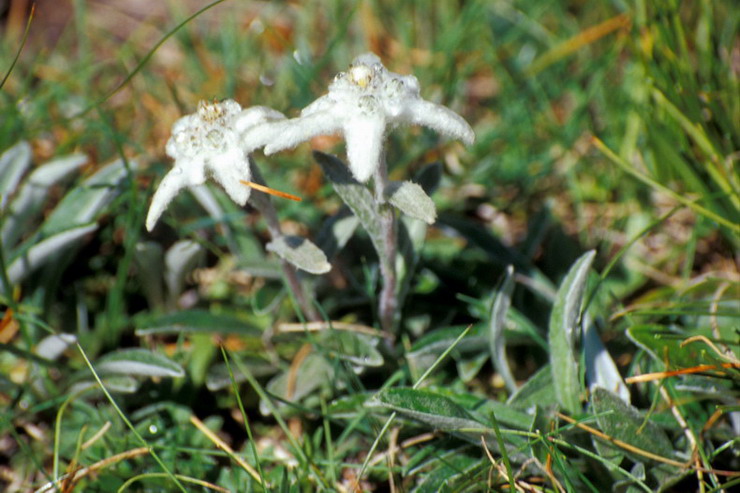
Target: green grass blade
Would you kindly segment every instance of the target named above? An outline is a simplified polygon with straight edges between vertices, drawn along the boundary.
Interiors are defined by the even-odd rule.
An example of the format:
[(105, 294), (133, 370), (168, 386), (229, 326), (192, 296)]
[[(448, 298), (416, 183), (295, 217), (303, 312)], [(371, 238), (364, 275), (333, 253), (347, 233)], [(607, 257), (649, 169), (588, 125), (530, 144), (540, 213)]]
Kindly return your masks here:
[(1, 90), (10, 76), (15, 66), (26, 43), (30, 29), (31, 24), (35, 13), (35, 8), (36, 6), (34, 2), (31, 7), (31, 11), (28, 18), (21, 43), (9, 68), (5, 75), (0, 83), (0, 88)]

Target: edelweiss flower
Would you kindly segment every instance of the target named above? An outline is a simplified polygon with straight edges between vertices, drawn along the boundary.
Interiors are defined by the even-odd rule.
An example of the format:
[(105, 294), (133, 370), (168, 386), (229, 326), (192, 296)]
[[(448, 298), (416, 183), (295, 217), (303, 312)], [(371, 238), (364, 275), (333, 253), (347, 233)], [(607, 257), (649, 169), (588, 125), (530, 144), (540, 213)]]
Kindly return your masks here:
[(174, 167), (163, 179), (154, 195), (146, 220), (146, 229), (151, 231), (164, 210), (182, 188), (204, 184), (209, 176), (213, 177), (236, 203), (244, 206), (252, 189), (240, 183), (240, 180), (249, 181), (251, 177), (249, 159), (241, 132), (266, 121), (284, 119), (283, 114), (265, 107), (256, 107), (243, 111), (240, 105), (231, 99), (218, 103), (200, 102), (196, 113), (182, 117), (173, 124), (172, 135), (166, 145), (166, 153), (175, 160)]
[(348, 71), (339, 73), (329, 87), (329, 92), (305, 108), (297, 118), (256, 127), (245, 135), (255, 148), (265, 144), (265, 151), (268, 155), (297, 145), (318, 135), (342, 133), (346, 141), (349, 166), (355, 178), (365, 183), (378, 167), (386, 132), (400, 124), (424, 125), (446, 135), (463, 140), (467, 144), (472, 144), (474, 137), (473, 130), (464, 119), (448, 108), (422, 99), (417, 78), (412, 75), (404, 76), (388, 71), (375, 54), (367, 53), (356, 58)]

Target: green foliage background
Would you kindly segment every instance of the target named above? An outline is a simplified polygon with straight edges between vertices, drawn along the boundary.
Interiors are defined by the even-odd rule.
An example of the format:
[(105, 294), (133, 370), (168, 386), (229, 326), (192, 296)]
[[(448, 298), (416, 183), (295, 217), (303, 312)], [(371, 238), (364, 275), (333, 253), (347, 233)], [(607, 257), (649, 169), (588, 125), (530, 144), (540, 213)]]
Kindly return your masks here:
[[(77, 491), (208, 491), (212, 485), (231, 491), (262, 491), (265, 486), (193, 424), (193, 415), (219, 434), (276, 491), (498, 491), (717, 490), (739, 484), (740, 276), (738, 272), (740, 112), (740, 11), (730, 1), (392, 1), (222, 2), (176, 28), (205, 4), (198, 2), (38, 2), (25, 43), (23, 2), (10, 2), (2, 19), (0, 113), (0, 152), (28, 140), (34, 169), (56, 157), (78, 152), (89, 158), (74, 177), (48, 187), (38, 214), (2, 250), (0, 353), (0, 484), (9, 491), (30, 491), (78, 468), (97, 467), (76, 480)], [(276, 260), (264, 251), (267, 229), (255, 210), (234, 207), (215, 186), (211, 191), (225, 214), (214, 219), (188, 194), (180, 194), (152, 235), (144, 233), (143, 221), (153, 189), (171, 164), (163, 151), (172, 123), (203, 100), (234, 98), (244, 106), (267, 105), (291, 115), (323, 93), (334, 74), (365, 50), (377, 53), (391, 71), (416, 74), (425, 97), (463, 114), (477, 134), (470, 149), (415, 127), (392, 132), (387, 150), (392, 179), (409, 179), (436, 162), (438, 223), (428, 229), (403, 309), (400, 332), (392, 342), (362, 330), (376, 327), (377, 262), (365, 232), (359, 231), (335, 257), (330, 275), (306, 278), (325, 318), (350, 328), (278, 333), (303, 320), (281, 281)], [(302, 195), (302, 203), (277, 202), (283, 228), (320, 240), (342, 203), (306, 146), (258, 161), (270, 186)], [(573, 336), (569, 317), (583, 318), (616, 364), (596, 372), (625, 387), (632, 405), (603, 390), (588, 390), (586, 337)], [(16, 283), (9, 276), (13, 262), (62, 230), (93, 225)], [(10, 160), (0, 172), (3, 198), (1, 226), (14, 214), (9, 206), (32, 170), (10, 187)], [(166, 265), (161, 256), (185, 238), (201, 252)], [(702, 370), (625, 385), (620, 379), (652, 372), (692, 369)], [(43, 343), (52, 334), (74, 334), (54, 356)], [(99, 184), (89, 178), (118, 159), (119, 174)], [(314, 148), (343, 155), (343, 146), (330, 138), (313, 141)], [(502, 378), (502, 364), (510, 367), (511, 383)], [(58, 488), (73, 491), (70, 479)]]

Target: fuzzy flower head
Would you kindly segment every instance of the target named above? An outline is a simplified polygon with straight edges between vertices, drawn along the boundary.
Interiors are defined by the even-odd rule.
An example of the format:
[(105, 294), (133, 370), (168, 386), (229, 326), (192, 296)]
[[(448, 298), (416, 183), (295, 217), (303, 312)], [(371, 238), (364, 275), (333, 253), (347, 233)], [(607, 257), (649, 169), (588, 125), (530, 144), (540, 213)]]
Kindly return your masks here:
[(172, 134), (166, 145), (166, 153), (175, 160), (174, 167), (163, 179), (154, 195), (146, 220), (147, 230), (151, 231), (164, 210), (181, 189), (204, 184), (207, 178), (211, 177), (223, 187), (231, 199), (241, 205), (245, 205), (250, 193), (250, 188), (241, 184), (240, 180), (250, 181), (251, 175), (250, 166), (241, 132), (253, 126), (273, 119), (284, 118), (281, 114), (267, 108), (257, 107), (243, 111), (240, 105), (232, 100), (225, 100), (219, 103), (200, 102), (196, 113), (179, 118), (172, 127)]
[(388, 71), (375, 54), (367, 53), (356, 58), (346, 72), (339, 73), (329, 87), (329, 92), (302, 110), (300, 117), (255, 129), (253, 143), (265, 143), (265, 153), (270, 154), (292, 147), (315, 136), (342, 133), (346, 141), (349, 166), (354, 176), (361, 182), (367, 182), (379, 165), (386, 133), (400, 124), (423, 125), (471, 145), (474, 140), (473, 130), (464, 119), (448, 108), (422, 99), (418, 79), (412, 75), (405, 76)]

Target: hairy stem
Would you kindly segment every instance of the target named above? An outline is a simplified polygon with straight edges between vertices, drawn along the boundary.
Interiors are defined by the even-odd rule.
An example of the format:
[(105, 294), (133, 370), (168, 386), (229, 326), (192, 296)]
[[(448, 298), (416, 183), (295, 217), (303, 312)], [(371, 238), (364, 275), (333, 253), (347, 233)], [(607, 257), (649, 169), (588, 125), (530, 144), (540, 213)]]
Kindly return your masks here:
[[(286, 285), (293, 295), (295, 299), (306, 318), (310, 321), (318, 321), (322, 320), (312, 303), (311, 299), (306, 293), (303, 286), (300, 281), (297, 270), (293, 265), (281, 258), (280, 260)], [(257, 208), (264, 217), (271, 239), (274, 240), (283, 236), (280, 226), (277, 212), (269, 195), (258, 191), (253, 191), (250, 198), (250, 202)], [(254, 182), (262, 185), (266, 184), (254, 162), (250, 158), (250, 165)]]
[(397, 242), (397, 228), (395, 211), (386, 201), (384, 193), (388, 181), (385, 157), (383, 156), (375, 172), (374, 178), (375, 198), (379, 216), (383, 241), (384, 251), (378, 252), (383, 283), (379, 300), (378, 312), (381, 328), (388, 333), (394, 334), (398, 316), (398, 299), (396, 266)]

